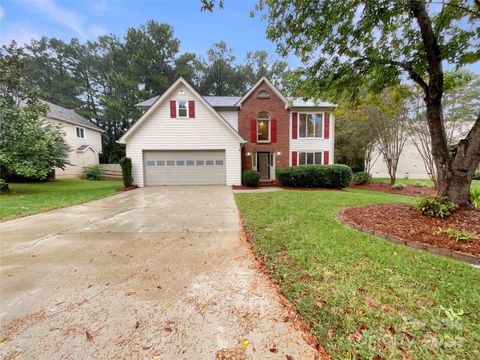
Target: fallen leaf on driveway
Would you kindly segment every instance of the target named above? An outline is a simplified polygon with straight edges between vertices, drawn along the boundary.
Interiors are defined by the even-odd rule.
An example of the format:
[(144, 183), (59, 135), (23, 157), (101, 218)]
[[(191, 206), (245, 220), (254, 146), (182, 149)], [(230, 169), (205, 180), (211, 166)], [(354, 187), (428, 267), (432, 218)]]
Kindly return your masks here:
[(139, 327), (139, 322), (138, 320), (135, 324), (135, 329), (138, 329)]
[(275, 347), (273, 347), (268, 350), (273, 353), (277, 353), (278, 351), (279, 350)]
[(286, 355), (286, 359), (289, 360), (294, 360), (294, 358), (292, 356), (288, 355)]
[(87, 341), (92, 342), (93, 342), (93, 338), (94, 339), (92, 335), (87, 331), (86, 332), (86, 337)]
[(242, 344), (242, 347), (245, 348), (248, 346), (249, 342), (249, 340), (244, 340)]

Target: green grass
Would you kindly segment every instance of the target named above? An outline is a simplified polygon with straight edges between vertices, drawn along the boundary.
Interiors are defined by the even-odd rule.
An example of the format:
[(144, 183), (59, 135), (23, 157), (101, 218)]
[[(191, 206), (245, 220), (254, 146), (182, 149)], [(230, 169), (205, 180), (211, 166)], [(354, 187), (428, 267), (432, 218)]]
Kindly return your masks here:
[(278, 279), (283, 292), (299, 311), (327, 352), (335, 359), (370, 359), (376, 357), (388, 359), (400, 359), (406, 356), (417, 359), (480, 359), (478, 343), (480, 336), (480, 270), (465, 264), (392, 243), (377, 237), (360, 232), (343, 225), (335, 218), (340, 208), (377, 203), (399, 202), (414, 203), (413, 198), (371, 191), (350, 189), (345, 191), (285, 191), (269, 193), (239, 193), (235, 195), (247, 229), (254, 237), (254, 250), (264, 258), (273, 276)]
[[(431, 180), (425, 179), (398, 179), (397, 178), (396, 183), (400, 183), (406, 185), (414, 185), (418, 182), (424, 183), (424, 184), (428, 186), (433, 187), (433, 183)], [(472, 189), (480, 189), (480, 180), (473, 180), (471, 186)], [(388, 183), (390, 183), (390, 179), (388, 178), (373, 178), (373, 181), (378, 181)]]
[(120, 180), (109, 180), (93, 181), (77, 179), (64, 179), (41, 183), (10, 183), (9, 187), (12, 192), (0, 195), (0, 220), (5, 220), (28, 215), (90, 201), (115, 194), (115, 190), (123, 185)]

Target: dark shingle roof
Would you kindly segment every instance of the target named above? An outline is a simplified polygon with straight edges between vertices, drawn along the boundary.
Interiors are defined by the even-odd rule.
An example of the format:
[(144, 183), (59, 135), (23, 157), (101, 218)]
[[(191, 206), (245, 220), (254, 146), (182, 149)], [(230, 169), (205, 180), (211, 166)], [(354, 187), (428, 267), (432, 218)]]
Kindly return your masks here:
[[(46, 117), (73, 124), (99, 131), (103, 131), (102, 129), (87, 119), (82, 116), (78, 114), (74, 111), (49, 102), (44, 100), (40, 100), (49, 106), (49, 111), (48, 109)], [(21, 103), (19, 107), (25, 107), (27, 103)]]
[[(237, 102), (242, 98), (239, 96), (202, 96), (212, 107), (235, 107)], [(151, 98), (137, 104), (136, 103), (136, 107), (141, 108), (148, 108), (153, 105), (153, 104), (160, 96), (155, 96)]]

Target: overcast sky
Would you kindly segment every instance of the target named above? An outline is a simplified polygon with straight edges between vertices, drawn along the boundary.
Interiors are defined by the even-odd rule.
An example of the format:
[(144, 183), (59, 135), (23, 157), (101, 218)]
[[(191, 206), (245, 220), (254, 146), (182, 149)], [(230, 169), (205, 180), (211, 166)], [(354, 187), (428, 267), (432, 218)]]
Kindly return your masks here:
[[(216, 9), (213, 13), (200, 11), (200, 0), (141, 0), (132, 1), (120, 0), (1, 0), (0, 5), (0, 43), (5, 44), (14, 39), (20, 44), (27, 42), (32, 38), (39, 38), (43, 36), (60, 38), (67, 41), (74, 36), (82, 40), (95, 39), (98, 35), (113, 33), (120, 37), (124, 35), (129, 27), (137, 27), (151, 19), (172, 25), (175, 30), (175, 36), (180, 40), (181, 52), (189, 51), (204, 56), (213, 43), (223, 40), (233, 49), (238, 61), (243, 62), (247, 51), (265, 50), (275, 59), (279, 58), (275, 51), (275, 46), (265, 35), (266, 23), (257, 16), (251, 19), (249, 11), (254, 10), (257, 0), (226, 0), (224, 10)], [(287, 60), (293, 68), (301, 64), (292, 54)], [(467, 67), (472, 71), (480, 73), (480, 62)]]

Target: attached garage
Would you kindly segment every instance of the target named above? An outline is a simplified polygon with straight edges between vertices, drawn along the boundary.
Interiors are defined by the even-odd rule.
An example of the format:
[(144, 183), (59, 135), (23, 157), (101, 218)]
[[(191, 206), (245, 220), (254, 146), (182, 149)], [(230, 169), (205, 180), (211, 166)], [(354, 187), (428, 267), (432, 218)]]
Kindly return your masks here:
[(185, 151), (181, 150), (177, 151), (156, 150), (154, 151), (144, 151), (145, 186), (166, 185), (226, 185), (226, 178), (225, 150), (192, 150)]

